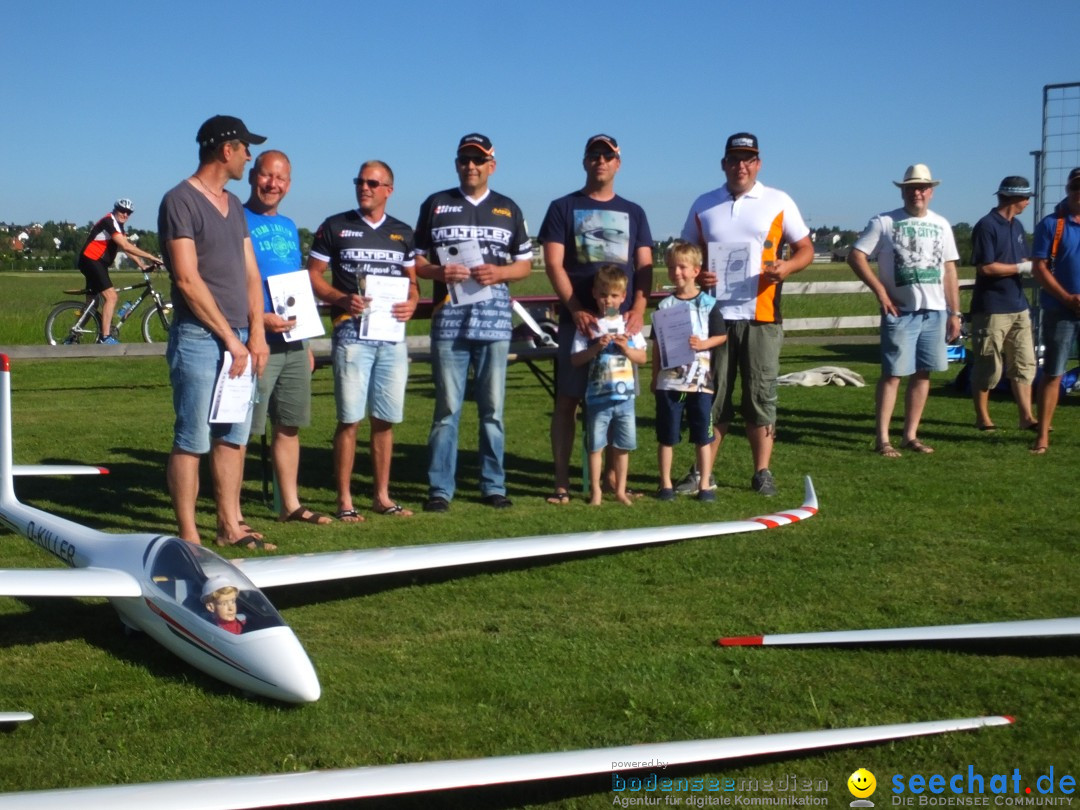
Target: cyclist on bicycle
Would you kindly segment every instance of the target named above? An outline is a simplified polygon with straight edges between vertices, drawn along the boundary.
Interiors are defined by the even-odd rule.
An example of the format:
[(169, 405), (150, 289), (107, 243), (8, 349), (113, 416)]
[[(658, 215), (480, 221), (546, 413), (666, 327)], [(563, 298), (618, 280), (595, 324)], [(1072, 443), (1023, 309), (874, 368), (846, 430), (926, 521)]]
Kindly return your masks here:
[(118, 250), (122, 250), (144, 271), (147, 266), (139, 259), (146, 259), (160, 264), (160, 258), (138, 248), (126, 237), (124, 228), (135, 208), (130, 199), (122, 198), (117, 200), (111, 213), (100, 219), (91, 229), (78, 261), (78, 268), (86, 279), (90, 296), (100, 294), (102, 298), (102, 334), (98, 339), (98, 343), (115, 344), (119, 342), (111, 333), (112, 319), (117, 300), (117, 293), (110, 278), (109, 270)]

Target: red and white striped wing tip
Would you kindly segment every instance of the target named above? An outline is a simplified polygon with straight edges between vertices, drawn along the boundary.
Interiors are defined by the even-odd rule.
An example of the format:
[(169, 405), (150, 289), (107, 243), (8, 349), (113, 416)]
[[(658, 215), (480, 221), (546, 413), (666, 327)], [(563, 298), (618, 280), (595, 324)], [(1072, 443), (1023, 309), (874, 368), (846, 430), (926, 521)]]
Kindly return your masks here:
[(1014, 719), (1005, 715), (924, 722), (759, 735), (755, 736), (645, 744), (585, 750), (518, 755), (466, 760), (425, 762), (347, 769), (142, 784), (0, 794), (0, 810), (11, 807), (26, 810), (76, 806), (81, 810), (122, 810), (152, 807), (156, 810), (233, 810), (411, 794), (466, 788), (535, 782), (572, 777), (640, 771), (648, 765), (620, 769), (612, 763), (664, 762), (666, 767), (843, 747), (1012, 724)]
[(34, 719), (33, 714), (26, 712), (0, 712), (0, 725), (24, 723)]
[(810, 476), (804, 476), (804, 502), (801, 507), (785, 512), (774, 513), (755, 517), (749, 520), (763, 524), (768, 528), (773, 528), (797, 522), (813, 516), (818, 513), (818, 501)]
[(1032, 638), (1080, 635), (1080, 617), (898, 628), (726, 637), (716, 639), (717, 646), (778, 646), (893, 643)]

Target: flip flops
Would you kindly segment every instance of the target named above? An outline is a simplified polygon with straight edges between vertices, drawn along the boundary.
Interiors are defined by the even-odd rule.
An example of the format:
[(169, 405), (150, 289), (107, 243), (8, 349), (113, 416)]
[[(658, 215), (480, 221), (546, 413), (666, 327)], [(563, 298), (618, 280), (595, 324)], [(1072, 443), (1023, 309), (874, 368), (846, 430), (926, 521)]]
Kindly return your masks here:
[(916, 438), (914, 439), (906, 440), (901, 444), (901, 448), (913, 451), (913, 452), (921, 454), (933, 454), (935, 449), (925, 444)]
[(902, 454), (888, 442), (877, 442), (875, 446), (875, 452), (883, 457), (892, 459), (901, 457)]
[(229, 541), (218, 537), (215, 541), (219, 547), (241, 548), (249, 550), (268, 551), (275, 551), (277, 546), (251, 534), (247, 534), (233, 541)]
[(278, 522), (284, 523), (289, 522), (303, 522), (318, 525), (326, 525), (333, 521), (330, 518), (320, 513), (309, 510), (305, 507), (301, 506), (287, 516), (277, 518)]

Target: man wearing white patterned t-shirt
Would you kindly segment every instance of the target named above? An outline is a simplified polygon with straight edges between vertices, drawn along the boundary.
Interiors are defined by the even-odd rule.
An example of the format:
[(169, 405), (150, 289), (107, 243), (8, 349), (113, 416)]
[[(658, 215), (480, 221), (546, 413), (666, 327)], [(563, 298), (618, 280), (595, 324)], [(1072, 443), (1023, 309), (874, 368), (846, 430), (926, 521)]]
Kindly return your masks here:
[[(872, 217), (848, 256), (848, 263), (863, 282), (877, 295), (881, 308), (882, 375), (876, 389), (876, 452), (889, 459), (901, 456), (889, 441), (889, 425), (895, 406), (901, 376), (909, 378), (905, 399), (905, 418), (901, 448), (926, 455), (934, 449), (919, 440), (917, 433), (930, 388), (930, 373), (947, 369), (946, 343), (956, 339), (960, 334), (959, 291), (956, 270), (958, 255), (951, 226), (944, 218), (929, 210), (934, 188), (939, 184), (924, 163), (909, 166), (902, 181), (893, 181), (901, 190), (904, 207)], [(872, 259), (878, 262), (878, 274), (869, 266)]]

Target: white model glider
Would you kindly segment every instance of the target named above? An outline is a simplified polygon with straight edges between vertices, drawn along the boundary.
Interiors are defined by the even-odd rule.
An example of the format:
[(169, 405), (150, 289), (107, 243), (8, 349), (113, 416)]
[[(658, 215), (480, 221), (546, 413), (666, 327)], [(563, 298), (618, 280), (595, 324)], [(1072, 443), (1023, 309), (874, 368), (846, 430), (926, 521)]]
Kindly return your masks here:
[[(145, 632), (188, 663), (218, 679), (255, 694), (287, 702), (312, 702), (320, 697), (319, 681), (302, 646), (260, 588), (393, 573), (665, 543), (681, 540), (770, 529), (807, 519), (817, 513), (817, 501), (810, 478), (806, 479), (805, 500), (800, 508), (743, 520), (700, 524), (472, 542), (337, 552), (228, 561), (206, 547), (189, 544), (173, 536), (154, 534), (110, 535), (20, 503), (14, 494), (12, 453), (10, 367), (8, 356), (0, 354), (0, 523), (58, 558), (68, 569), (0, 570), (0, 596), (108, 597), (126, 625)], [(216, 625), (202, 603), (202, 587), (214, 577), (222, 577), (238, 589), (237, 610), (247, 617), (243, 632), (238, 635)]]
[(769, 646), (869, 644), (885, 643), (934, 642), (940, 641), (1033, 638), (1080, 635), (1080, 617), (914, 627), (747, 636), (721, 637), (715, 642), (720, 646)]
[(6, 725), (17, 724), (27, 722), (33, 719), (33, 714), (26, 712), (0, 712), (0, 725)]
[[(962, 719), (677, 742), (632, 745), (618, 747), (451, 761), (427, 762), (283, 774), (0, 794), (0, 810), (51, 810), (58, 807), (77, 807), (81, 810), (122, 810), (126, 808), (153, 808), (157, 810), (235, 810), (392, 796), (456, 789), (515, 784), (572, 777), (611, 774), (613, 795), (617, 796), (628, 775), (655, 772), (660, 780), (666, 777), (663, 768), (864, 744), (1012, 724), (1014, 719), (1005, 715)], [(626, 796), (643, 795), (640, 790)]]

